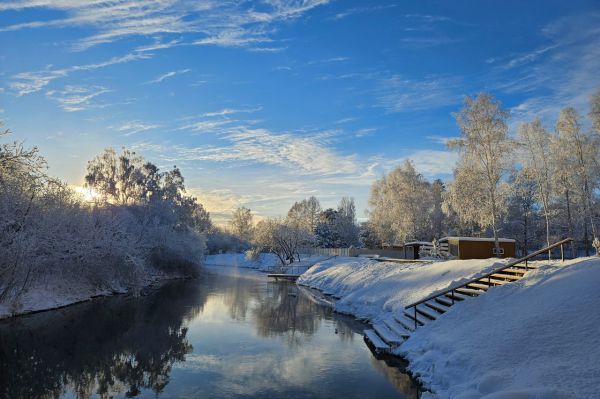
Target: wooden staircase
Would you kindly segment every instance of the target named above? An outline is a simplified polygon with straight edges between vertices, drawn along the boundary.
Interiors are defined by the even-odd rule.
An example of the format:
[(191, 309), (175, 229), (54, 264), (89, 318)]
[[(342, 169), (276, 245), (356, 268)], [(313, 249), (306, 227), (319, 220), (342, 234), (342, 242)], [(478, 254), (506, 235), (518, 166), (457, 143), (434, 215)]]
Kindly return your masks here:
[(465, 300), (485, 294), (492, 287), (507, 284), (520, 279), (530, 270), (538, 268), (529, 264), (529, 260), (560, 246), (561, 260), (564, 261), (564, 245), (572, 241), (571, 237), (567, 238), (519, 259), (513, 261), (502, 267), (470, 280), (451, 287), (405, 307), (402, 311), (381, 322), (373, 324), (372, 329), (365, 330), (364, 335), (365, 340), (379, 353), (385, 353), (398, 346), (405, 340), (418, 328), (434, 320), (442, 314), (450, 310), (452, 306)]

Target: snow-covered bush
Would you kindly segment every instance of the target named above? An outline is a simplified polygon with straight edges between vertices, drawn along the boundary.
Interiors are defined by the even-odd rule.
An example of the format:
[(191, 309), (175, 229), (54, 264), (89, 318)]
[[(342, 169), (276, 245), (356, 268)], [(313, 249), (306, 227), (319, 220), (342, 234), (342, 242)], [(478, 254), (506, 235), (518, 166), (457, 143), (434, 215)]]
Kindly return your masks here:
[[(65, 287), (69, 290), (73, 287), (91, 292), (136, 289), (157, 276), (180, 277), (193, 275), (205, 249), (205, 232), (210, 224), (208, 214), (195, 199), (184, 195), (183, 179), (177, 169), (161, 175), (151, 163), (138, 159), (136, 168), (129, 163), (127, 175), (137, 174), (135, 179), (128, 182), (117, 177), (115, 182), (110, 182), (108, 176), (96, 177), (90, 186), (103, 198), (95, 203), (89, 203), (68, 186), (45, 175), (45, 162), (35, 148), (28, 150), (18, 143), (5, 143), (0, 148), (0, 302), (16, 303), (19, 296), (30, 289)], [(121, 164), (127, 165), (127, 152), (120, 159)], [(105, 188), (123, 187), (121, 191), (111, 191)], [(110, 202), (110, 197), (122, 200)], [(103, 179), (104, 184), (95, 184)]]

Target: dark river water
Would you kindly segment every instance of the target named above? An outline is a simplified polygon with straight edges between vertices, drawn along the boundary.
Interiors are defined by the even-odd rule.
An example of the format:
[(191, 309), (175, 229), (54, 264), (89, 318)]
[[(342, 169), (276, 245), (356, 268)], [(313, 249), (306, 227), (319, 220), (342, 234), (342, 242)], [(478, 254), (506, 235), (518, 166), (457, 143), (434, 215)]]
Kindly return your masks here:
[(0, 322), (0, 395), (4, 398), (259, 398), (419, 398), (418, 388), (402, 370), (402, 365), (387, 359), (376, 359), (362, 340), (362, 331), (366, 326), (348, 317), (333, 313), (331, 308), (319, 304), (293, 284), (269, 282), (265, 274), (247, 269), (205, 268), (199, 280), (171, 283), (145, 296), (100, 299), (66, 308)]

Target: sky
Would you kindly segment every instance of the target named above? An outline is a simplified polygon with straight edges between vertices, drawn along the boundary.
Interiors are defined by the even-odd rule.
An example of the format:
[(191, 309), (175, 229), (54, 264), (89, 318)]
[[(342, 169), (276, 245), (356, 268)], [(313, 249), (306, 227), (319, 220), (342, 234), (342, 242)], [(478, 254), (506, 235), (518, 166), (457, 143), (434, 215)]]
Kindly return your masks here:
[(293, 203), (314, 194), (324, 207), (334, 207), (342, 196), (355, 197), (359, 220), (365, 217), (371, 183), (409, 158), (426, 178), (450, 180), (457, 155), (446, 149), (446, 141), (460, 134), (452, 114), (460, 109), (465, 96), (488, 90), (511, 110), (510, 128), (513, 133), (520, 123), (539, 117), (551, 129), (561, 108), (570, 106), (587, 115), (589, 94), (600, 86), (600, 3), (596, 1), (426, 1), (278, 0), (249, 1), (205, 0), (0, 0), (0, 119), (12, 132), (12, 138), (37, 146), (49, 162), (49, 173), (73, 185), (83, 185), (86, 163), (107, 148), (129, 147), (164, 169), (177, 165), (183, 172), (189, 192), (197, 196), (218, 223), (224, 223), (237, 206), (247, 206), (258, 218), (284, 215)]

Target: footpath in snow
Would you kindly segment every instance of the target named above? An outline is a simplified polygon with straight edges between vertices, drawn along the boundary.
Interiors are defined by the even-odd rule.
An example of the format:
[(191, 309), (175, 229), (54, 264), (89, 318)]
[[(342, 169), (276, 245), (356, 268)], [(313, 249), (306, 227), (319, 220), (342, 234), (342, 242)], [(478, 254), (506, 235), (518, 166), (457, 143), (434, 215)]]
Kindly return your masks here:
[[(409, 368), (433, 393), (431, 397), (447, 398), (530, 399), (585, 398), (599, 397), (600, 387), (600, 288), (600, 258), (582, 258), (562, 263), (541, 262), (538, 270), (532, 271), (519, 281), (490, 289), (487, 293), (476, 298), (469, 298), (414, 333), (395, 351), (409, 360)], [(402, 311), (405, 306), (431, 294), (500, 266), (500, 261), (493, 259), (400, 264), (360, 258), (335, 258), (317, 264), (306, 272), (297, 282), (338, 298), (334, 306), (337, 311), (375, 322)]]

